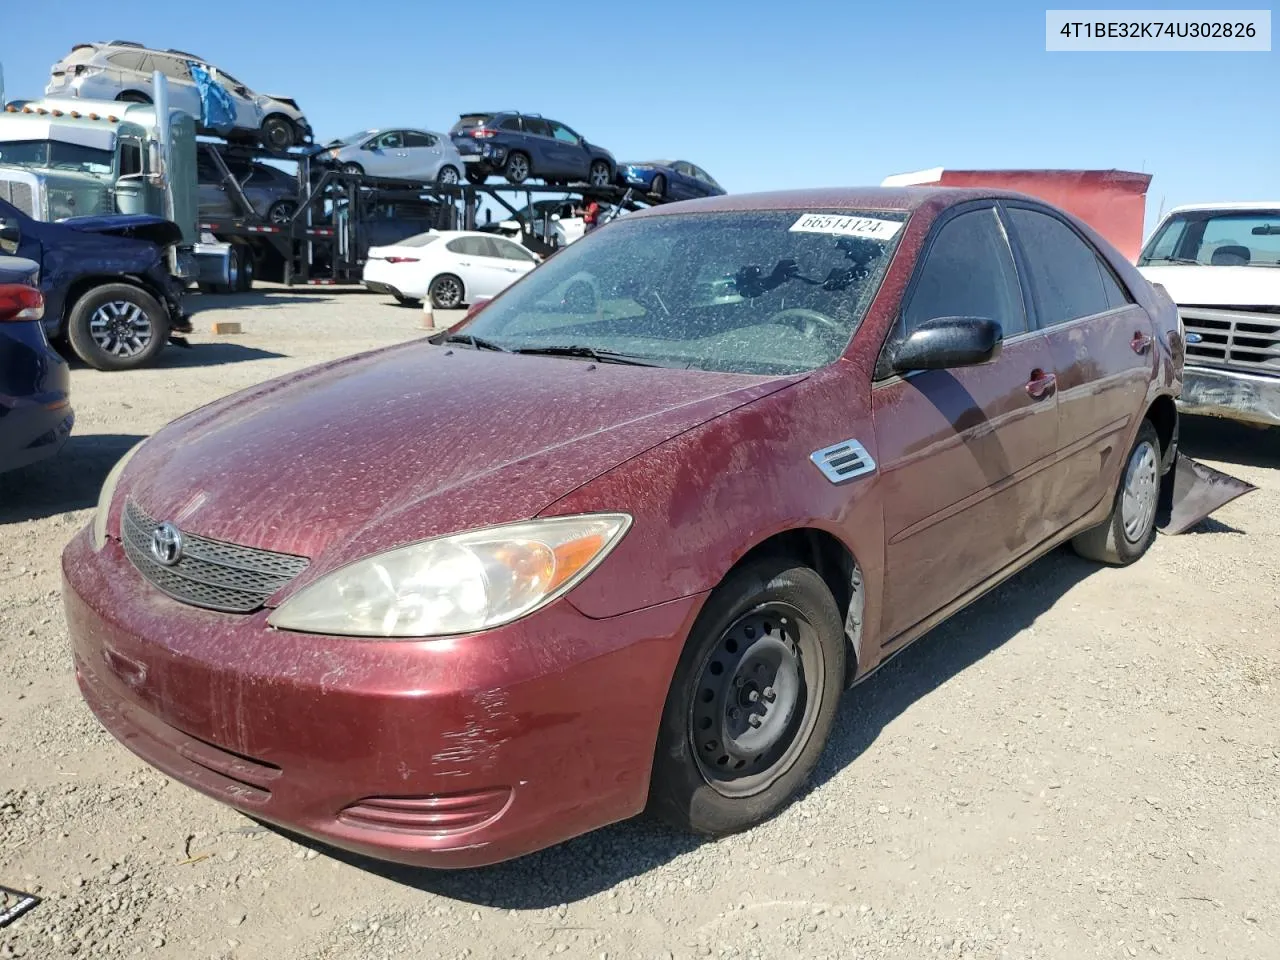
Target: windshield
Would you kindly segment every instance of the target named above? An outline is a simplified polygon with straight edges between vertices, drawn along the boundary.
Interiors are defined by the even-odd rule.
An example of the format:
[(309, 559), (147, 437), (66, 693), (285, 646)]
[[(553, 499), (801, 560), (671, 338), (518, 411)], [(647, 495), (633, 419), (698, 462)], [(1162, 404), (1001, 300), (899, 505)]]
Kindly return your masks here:
[(757, 374), (789, 374), (811, 370), (836, 360), (843, 352), (874, 295), (898, 241), (905, 213), (737, 211), (620, 219), (561, 251), (476, 315), (464, 331), (511, 350), (574, 346), (678, 367)]
[(1151, 239), (1139, 258), (1138, 265), (1173, 263), (1219, 266), (1280, 266), (1280, 209), (1275, 210), (1191, 211), (1171, 217)]
[(352, 134), (337, 138), (330, 143), (352, 144), (359, 143), (365, 138), (376, 132), (375, 130), (367, 129)]
[(91, 174), (110, 174), (113, 168), (113, 152), (57, 141), (17, 141), (0, 143), (0, 164), (27, 167), (52, 169)]

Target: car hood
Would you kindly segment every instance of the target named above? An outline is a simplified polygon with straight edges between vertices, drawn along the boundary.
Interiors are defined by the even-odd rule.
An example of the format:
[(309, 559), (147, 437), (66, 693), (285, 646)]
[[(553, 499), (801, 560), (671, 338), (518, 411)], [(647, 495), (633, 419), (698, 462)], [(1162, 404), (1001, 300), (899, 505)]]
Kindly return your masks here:
[(420, 340), (327, 364), (235, 394), (186, 415), (158, 432), (130, 462), (119, 487), (152, 517), (214, 539), (322, 559), (309, 572), (317, 573), (382, 548), (475, 527), (530, 518), (584, 483), (673, 436), (804, 378), (766, 377), (592, 363), (569, 359), (498, 354)]
[(139, 214), (135, 215), (114, 215), (86, 216), (63, 218), (60, 222), (64, 225), (83, 232), (97, 233), (150, 242), (162, 247), (182, 241), (181, 228), (175, 223), (162, 217), (151, 215)]
[(1149, 282), (1162, 284), (1176, 304), (1183, 305), (1238, 307), (1261, 306), (1280, 307), (1280, 268), (1259, 266), (1150, 265), (1139, 267), (1140, 271)]

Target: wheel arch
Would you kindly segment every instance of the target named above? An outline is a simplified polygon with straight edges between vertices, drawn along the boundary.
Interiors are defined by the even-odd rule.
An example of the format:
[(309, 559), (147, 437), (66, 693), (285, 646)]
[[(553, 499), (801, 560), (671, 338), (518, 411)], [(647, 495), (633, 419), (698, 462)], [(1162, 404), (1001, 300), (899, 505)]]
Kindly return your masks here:
[(763, 557), (785, 557), (802, 563), (816, 571), (831, 591), (844, 624), (847, 653), (845, 686), (850, 686), (857, 673), (862, 644), (866, 593), (862, 569), (854, 554), (845, 542), (828, 530), (814, 526), (797, 526), (774, 533), (750, 547), (726, 570), (719, 583), (723, 582), (738, 569)]
[(136, 287), (152, 296), (168, 312), (168, 306), (162, 291), (139, 276), (129, 274), (89, 274), (75, 279), (68, 286), (64, 297), (58, 325), (57, 337), (66, 337), (68, 320), (77, 302), (94, 289), (111, 284), (123, 284)]
[(1145, 419), (1149, 420), (1155, 428), (1161, 447), (1161, 473), (1165, 472), (1172, 467), (1176, 453), (1179, 430), (1179, 416), (1175, 400), (1169, 394), (1161, 394), (1152, 401), (1145, 414)]

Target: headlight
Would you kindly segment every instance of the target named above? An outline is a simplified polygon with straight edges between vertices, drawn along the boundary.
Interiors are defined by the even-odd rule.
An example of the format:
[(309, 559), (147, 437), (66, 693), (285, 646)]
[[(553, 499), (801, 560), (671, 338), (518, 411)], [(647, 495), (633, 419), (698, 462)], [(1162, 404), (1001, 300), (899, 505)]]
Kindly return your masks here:
[(107, 525), (110, 508), (119, 479), (129, 461), (145, 441), (141, 441), (127, 451), (110, 470), (103, 483), (91, 528), (91, 544), (94, 551), (100, 551), (105, 545), (107, 537)]
[(475, 632), (517, 620), (564, 594), (589, 574), (619, 542), (631, 524), (630, 515), (610, 513), (549, 518), (483, 529), (412, 544), (348, 564), (316, 581), (285, 602), (267, 619), (270, 625), (282, 629), (346, 636), (419, 638)]

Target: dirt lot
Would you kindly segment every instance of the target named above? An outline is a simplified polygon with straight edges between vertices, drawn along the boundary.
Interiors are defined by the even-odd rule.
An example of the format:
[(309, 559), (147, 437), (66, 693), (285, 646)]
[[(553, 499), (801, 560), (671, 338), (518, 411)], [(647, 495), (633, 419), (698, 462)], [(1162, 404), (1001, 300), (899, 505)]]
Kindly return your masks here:
[(622, 824), (511, 864), (457, 875), (408, 870), (299, 845), (148, 769), (99, 728), (75, 691), (59, 597), (58, 558), (63, 543), (89, 518), (101, 480), (119, 454), (170, 419), (227, 392), (320, 361), (420, 335), (418, 313), (364, 294), (272, 292), (239, 300), (204, 298), (196, 327), (217, 319), (241, 321), (243, 336), (194, 336), (194, 350), (168, 349), (159, 368), (128, 374), (74, 373), (75, 436), (57, 461), (0, 479), (0, 884), (38, 892), (45, 902), (0, 932), (0, 958), (148, 956), (162, 958), (607, 957), (1219, 957), (1280, 958), (1280, 438), (1212, 424), (1187, 424), (1184, 449), (1261, 487), (1185, 536), (1160, 538), (1144, 561), (1124, 570), (1100, 569), (1060, 550), (936, 631), (846, 697), (832, 743), (809, 794), (773, 822), (722, 843), (700, 843), (641, 821)]

